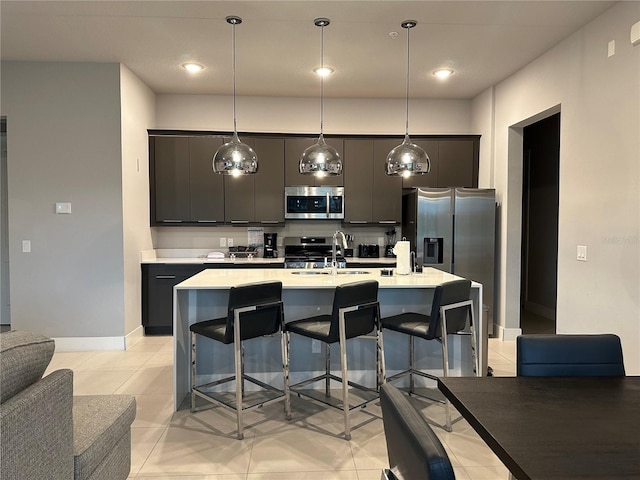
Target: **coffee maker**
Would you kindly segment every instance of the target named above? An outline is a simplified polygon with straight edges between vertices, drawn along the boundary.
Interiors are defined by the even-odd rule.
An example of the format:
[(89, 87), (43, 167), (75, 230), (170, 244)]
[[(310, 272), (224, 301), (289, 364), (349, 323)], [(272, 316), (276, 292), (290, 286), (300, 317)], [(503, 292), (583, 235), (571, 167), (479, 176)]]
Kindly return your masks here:
[(277, 233), (264, 233), (264, 249), (263, 258), (277, 258), (278, 254), (277, 249)]

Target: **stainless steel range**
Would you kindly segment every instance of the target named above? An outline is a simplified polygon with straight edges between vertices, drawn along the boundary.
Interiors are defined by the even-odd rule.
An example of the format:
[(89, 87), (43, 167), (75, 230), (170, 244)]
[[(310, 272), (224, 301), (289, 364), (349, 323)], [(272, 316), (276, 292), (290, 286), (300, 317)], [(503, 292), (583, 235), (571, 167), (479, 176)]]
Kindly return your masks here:
[[(332, 257), (332, 236), (327, 237), (288, 237), (284, 239), (284, 268), (292, 268), (303, 269), (331, 267)], [(336, 258), (338, 268), (346, 268), (346, 261), (343, 254), (342, 247), (338, 245)]]

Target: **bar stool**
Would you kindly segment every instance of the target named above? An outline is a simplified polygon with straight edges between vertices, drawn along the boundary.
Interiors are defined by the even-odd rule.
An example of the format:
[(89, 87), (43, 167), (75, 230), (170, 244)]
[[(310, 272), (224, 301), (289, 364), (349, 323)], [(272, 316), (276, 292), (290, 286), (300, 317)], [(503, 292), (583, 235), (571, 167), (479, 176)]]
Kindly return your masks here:
[[(415, 391), (414, 374), (431, 379), (437, 380), (437, 376), (418, 370), (414, 366), (414, 338), (418, 337), (428, 341), (435, 340), (442, 345), (443, 373), (445, 377), (449, 376), (448, 347), (447, 336), (454, 334), (471, 335), (471, 344), (473, 364), (475, 374), (480, 370), (476, 353), (476, 337), (473, 304), (470, 299), (471, 281), (467, 280), (457, 280), (444, 283), (436, 287), (433, 298), (430, 315), (411, 312), (407, 312), (383, 318), (381, 322), (382, 328), (402, 333), (408, 335), (409, 341), (409, 365), (408, 369), (386, 378), (386, 381), (392, 381), (409, 374), (409, 394), (419, 396), (442, 403), (443, 402), (421, 394)], [(450, 401), (445, 400), (446, 414), (446, 421), (445, 430), (451, 431)], [(469, 317), (470, 331), (464, 332), (467, 321)]]
[[(285, 387), (287, 418), (290, 418), (290, 391), (300, 396), (304, 396), (332, 407), (340, 409), (344, 412), (345, 438), (351, 440), (349, 411), (361, 407), (378, 398), (379, 386), (384, 382), (384, 359), (382, 353), (382, 337), (380, 333), (380, 312), (378, 300), (378, 281), (362, 281), (336, 286), (331, 313), (289, 322), (285, 324), (284, 334), (287, 354), (285, 365)], [(289, 349), (292, 333), (323, 342), (325, 355), (325, 373), (321, 375), (290, 385), (289, 380)], [(375, 331), (376, 344), (376, 385), (374, 389), (348, 380), (347, 356), (346, 347), (347, 340), (367, 335)], [(325, 396), (330, 397), (330, 380), (339, 381), (342, 385), (342, 405), (337, 405), (310, 395), (302, 387), (325, 380)], [(330, 344), (340, 343), (341, 377), (331, 374), (330, 363)], [(364, 392), (374, 393), (374, 397), (352, 406), (349, 401), (349, 386)]]
[[(282, 297), (282, 283), (278, 281), (249, 284), (233, 287), (229, 290), (228, 313), (226, 317), (199, 322), (191, 325), (191, 359), (191, 412), (196, 412), (196, 396), (213, 404), (235, 409), (237, 417), (237, 439), (243, 439), (243, 411), (284, 399), (284, 392), (244, 373), (244, 340), (275, 334), (282, 331), (284, 316)], [(235, 375), (204, 384), (196, 385), (196, 340), (198, 334), (224, 344), (234, 344)], [(276, 392), (277, 396), (245, 406), (244, 384), (245, 380), (271, 392)], [(214, 387), (235, 380), (235, 402), (226, 401), (218, 392), (210, 391)], [(281, 332), (281, 347), (284, 362), (285, 357), (283, 337)]]

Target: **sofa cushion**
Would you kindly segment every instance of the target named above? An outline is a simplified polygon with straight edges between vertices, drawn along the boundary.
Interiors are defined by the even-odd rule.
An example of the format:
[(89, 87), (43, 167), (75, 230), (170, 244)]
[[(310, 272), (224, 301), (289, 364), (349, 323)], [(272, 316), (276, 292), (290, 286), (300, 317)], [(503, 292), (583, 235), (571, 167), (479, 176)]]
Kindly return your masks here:
[(17, 393), (41, 379), (52, 358), (55, 348), (55, 343), (52, 339), (42, 335), (24, 331), (13, 330), (0, 335), (0, 403), (3, 403)]
[(127, 395), (91, 395), (87, 396), (74, 396), (73, 402), (74, 446), (75, 480), (87, 479), (116, 446), (121, 439), (130, 433), (130, 428), (135, 417), (136, 409), (135, 397)]

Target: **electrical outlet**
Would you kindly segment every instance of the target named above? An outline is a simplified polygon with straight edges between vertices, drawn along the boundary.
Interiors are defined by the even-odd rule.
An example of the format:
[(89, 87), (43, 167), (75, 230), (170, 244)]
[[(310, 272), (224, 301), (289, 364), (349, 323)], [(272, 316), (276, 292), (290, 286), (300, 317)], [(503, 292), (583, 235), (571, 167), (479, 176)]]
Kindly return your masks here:
[(312, 342), (312, 353), (317, 354), (321, 353), (321, 343), (319, 340), (313, 339)]
[(227, 241), (227, 246), (229, 247), (233, 247), (234, 245), (234, 243), (233, 238), (228, 238)]
[(30, 253), (31, 251), (31, 241), (29, 240), (23, 240), (22, 243), (22, 252), (25, 253)]
[(382, 237), (378, 237), (377, 240), (377, 244), (380, 245), (384, 245), (384, 238)]
[(223, 238), (220, 238), (220, 247), (226, 247), (227, 245), (227, 239), (225, 237), (221, 237)]

